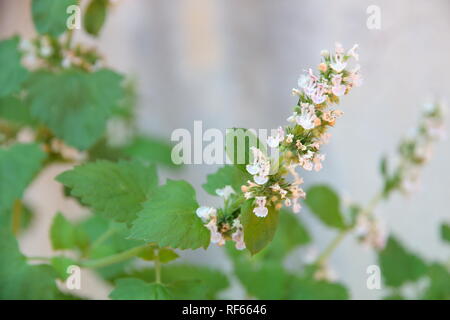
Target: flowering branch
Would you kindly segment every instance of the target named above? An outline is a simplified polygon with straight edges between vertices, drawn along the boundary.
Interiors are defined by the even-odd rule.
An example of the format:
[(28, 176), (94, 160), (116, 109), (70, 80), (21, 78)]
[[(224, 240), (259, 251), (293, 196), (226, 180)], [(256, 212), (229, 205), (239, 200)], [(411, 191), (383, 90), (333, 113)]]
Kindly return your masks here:
[[(253, 178), (240, 188), (244, 194), (245, 200), (252, 201), (252, 211), (257, 218), (266, 218), (271, 210), (278, 211), (283, 206), (292, 207), (294, 212), (300, 212), (301, 206), (298, 199), (305, 198), (306, 194), (300, 186), (304, 181), (295, 170), (300, 167), (308, 171), (314, 170), (319, 171), (322, 167), (322, 162), (326, 157), (320, 153), (321, 145), (329, 141), (330, 135), (327, 128), (334, 126), (337, 118), (344, 113), (332, 107), (340, 102), (340, 97), (349, 93), (353, 87), (360, 85), (362, 80), (359, 71), (359, 66), (350, 71), (346, 68), (351, 57), (358, 61), (358, 56), (355, 51), (358, 46), (356, 45), (347, 52), (337, 42), (334, 55), (322, 50), (322, 61), (318, 67), (318, 76), (310, 69), (298, 79), (298, 87), (292, 91), (299, 99), (293, 113), (287, 120), (291, 125), (278, 128), (276, 135), (268, 138), (267, 144), (270, 148), (279, 148), (279, 158), (271, 159), (260, 149), (256, 147), (251, 148), (253, 161), (246, 166), (246, 170)], [(204, 221), (206, 227), (211, 231), (211, 242), (223, 245), (226, 239), (232, 239), (236, 244), (236, 248), (241, 250), (246, 247), (239, 212), (232, 212), (232, 223), (227, 219), (219, 219), (216, 208), (200, 207), (197, 211), (197, 215)], [(223, 189), (218, 190), (218, 194), (224, 196), (225, 202), (236, 192), (231, 186), (227, 186)], [(294, 179), (288, 179), (289, 174)]]

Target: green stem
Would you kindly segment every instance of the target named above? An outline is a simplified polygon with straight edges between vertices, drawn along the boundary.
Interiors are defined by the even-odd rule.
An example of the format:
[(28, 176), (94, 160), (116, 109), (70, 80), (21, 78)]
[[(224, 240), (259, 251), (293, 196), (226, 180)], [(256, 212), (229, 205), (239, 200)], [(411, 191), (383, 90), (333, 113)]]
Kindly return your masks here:
[(98, 268), (121, 262), (132, 258), (136, 256), (149, 246), (148, 244), (136, 247), (135, 247), (117, 254), (102, 258), (98, 259), (84, 261), (81, 264), (82, 267), (91, 268)]
[(334, 251), (339, 245), (343, 240), (350, 230), (351, 229), (347, 229), (341, 231), (324, 250), (321, 255), (318, 256), (317, 263), (318, 265), (322, 265), (325, 264)]
[(155, 279), (156, 283), (161, 283), (161, 266), (159, 253), (159, 249), (155, 249), (155, 258), (154, 262), (155, 266)]

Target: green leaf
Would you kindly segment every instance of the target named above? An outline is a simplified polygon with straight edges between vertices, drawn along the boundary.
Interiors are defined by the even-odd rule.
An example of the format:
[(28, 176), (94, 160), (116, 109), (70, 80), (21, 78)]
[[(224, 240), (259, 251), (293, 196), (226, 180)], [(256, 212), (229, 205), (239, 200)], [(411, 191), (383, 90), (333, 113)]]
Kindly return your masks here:
[(217, 189), (221, 189), (228, 185), (232, 187), (236, 193), (241, 192), (241, 186), (247, 183), (247, 181), (252, 177), (247, 173), (246, 173), (241, 170), (236, 166), (232, 165), (227, 165), (219, 169), (217, 172), (207, 175), (207, 182), (202, 186), (206, 192), (212, 195), (217, 195), (216, 192)]
[(272, 260), (281, 260), (287, 256), (292, 250), (300, 246), (308, 244), (311, 240), (310, 234), (300, 219), (299, 216), (292, 213), (287, 210), (281, 210), (279, 220), (280, 218), (278, 229), (272, 242), (268, 246), (267, 248), (262, 251), (257, 256), (262, 256), (266, 259)]
[(171, 167), (178, 167), (173, 162), (171, 158), (172, 146), (169, 144), (161, 140), (153, 138), (141, 136), (138, 136), (128, 145), (124, 147), (123, 152), (126, 155), (134, 159), (139, 159), (149, 163), (153, 163), (162, 164)]
[(101, 160), (94, 163), (90, 163), (76, 167), (72, 170), (64, 172), (56, 178), (58, 181), (71, 188), (71, 195), (80, 198), (82, 203), (91, 207), (98, 213), (105, 217), (118, 221), (131, 221), (136, 217), (136, 213), (142, 209), (142, 202), (149, 198), (156, 187), (158, 182), (155, 166), (146, 166), (136, 161), (132, 162), (120, 161), (117, 163)]
[(73, 249), (77, 247), (79, 248), (83, 248), (87, 241), (87, 235), (78, 228), (64, 217), (63, 213), (57, 213), (54, 218), (50, 230), (50, 237), (53, 249), (58, 250)]
[(0, 148), (0, 210), (10, 208), (15, 200), (21, 198), (24, 191), (27, 186), (31, 181), (41, 167), (45, 154), (37, 144), (16, 144), (8, 148)]
[(48, 34), (52, 36), (56, 37), (66, 31), (67, 27), (66, 22), (70, 15), (66, 11), (69, 6), (78, 4), (76, 0), (32, 0), (32, 17), (37, 31), (41, 34)]
[(178, 258), (179, 256), (176, 252), (171, 249), (167, 248), (163, 248), (159, 249), (151, 247), (146, 250), (139, 255), (139, 257), (145, 260), (150, 261), (154, 261), (156, 258), (156, 250), (158, 250), (159, 260), (162, 263), (167, 263), (174, 260)]
[(430, 281), (428, 286), (422, 298), (430, 300), (450, 300), (450, 274), (445, 266), (437, 263), (435, 263), (430, 266), (428, 270), (428, 274)]
[(28, 265), (25, 258), (19, 250), (18, 244), (11, 231), (5, 224), (5, 213), (0, 212), (0, 221), (1, 219), (0, 229), (0, 300), (4, 300), (9, 299), (13, 300), (18, 299), (54, 299), (59, 296), (59, 292), (56, 287), (55, 280), (56, 275), (53, 269), (47, 265)]
[(171, 299), (171, 295), (165, 286), (161, 284), (155, 283), (147, 283), (142, 280), (134, 278), (127, 278), (123, 279), (116, 280), (116, 288), (110, 293), (109, 297), (114, 300), (167, 300)]
[(345, 300), (349, 299), (349, 294), (347, 289), (342, 285), (338, 283), (334, 283), (307, 278), (294, 277), (290, 279), (291, 283), (291, 286), (288, 299), (301, 300)]
[(250, 151), (251, 147), (255, 147), (261, 150), (265, 154), (267, 154), (266, 148), (266, 144), (260, 141), (257, 137), (253, 131), (247, 129), (239, 128), (233, 128), (231, 129), (227, 129), (226, 136), (226, 152), (230, 161), (243, 171), (247, 172), (245, 167), (252, 161), (253, 156)]
[(315, 216), (321, 220), (326, 226), (342, 229), (346, 228), (344, 221), (343, 216), (341, 212), (340, 205), (340, 200), (338, 196), (332, 189), (327, 186), (323, 185), (318, 185), (310, 188), (307, 192), (307, 196), (305, 202)]
[(86, 10), (83, 21), (86, 32), (94, 36), (98, 36), (103, 26), (106, 19), (108, 4), (108, 0), (91, 0)]
[(6, 40), (0, 41), (0, 97), (3, 97), (15, 92), (19, 91), (22, 82), (27, 78), (28, 72), (21, 64), (21, 55), (17, 48), (18, 48), (19, 38), (14, 36), (13, 38)]
[(407, 251), (397, 239), (390, 235), (386, 246), (378, 255), (378, 260), (381, 268), (383, 281), (387, 286), (394, 287), (398, 287), (410, 281), (416, 281), (427, 273), (427, 266), (419, 257)]
[(445, 223), (447, 224), (441, 224), (441, 236), (442, 240), (446, 241), (446, 242), (450, 243), (450, 224)]
[[(162, 282), (168, 284), (172, 290), (175, 299), (213, 299), (217, 298), (217, 294), (229, 286), (229, 282), (225, 274), (217, 270), (210, 267), (181, 264), (170, 264), (163, 267), (161, 274)], [(155, 282), (155, 272), (154, 268), (146, 268), (144, 269), (131, 271), (125, 275), (127, 276), (141, 279), (147, 282)], [(182, 290), (180, 287), (182, 283), (194, 283), (200, 289), (193, 292), (190, 290)]]
[(184, 181), (176, 181), (168, 180), (166, 184), (156, 190), (154, 196), (150, 200), (145, 202), (143, 210), (138, 213), (138, 217), (133, 223), (131, 234), (131, 238), (139, 239), (149, 242), (155, 242), (161, 247), (168, 247), (183, 249), (195, 249), (200, 247), (207, 248), (210, 241), (210, 232), (203, 224), (201, 220), (196, 214), (196, 209), (199, 207), (195, 198), (195, 191), (191, 185)]
[(73, 265), (77, 265), (77, 262), (72, 259), (62, 256), (51, 257), (51, 264), (54, 269), (57, 273), (59, 279), (64, 280), (66, 280), (70, 274), (67, 271), (69, 266)]
[(70, 70), (56, 74), (42, 71), (33, 73), (26, 85), (29, 91), (27, 99), (31, 107), (31, 114), (49, 127), (58, 138), (62, 139), (68, 144), (82, 150), (86, 149), (93, 145), (104, 133), (107, 119), (115, 105), (121, 99), (123, 92), (121, 85), (122, 77), (118, 74), (109, 70), (104, 69), (93, 73), (87, 73), (77, 70)]
[(241, 261), (235, 264), (235, 271), (236, 275), (246, 290), (249, 295), (258, 299), (267, 300), (277, 300), (285, 298), (286, 288), (289, 278), (281, 264), (274, 262), (268, 261), (259, 265), (253, 264), (247, 261), (243, 262)]
[(272, 240), (275, 234), (277, 228), (279, 217), (279, 212), (272, 207), (268, 207), (269, 211), (267, 217), (257, 217), (253, 212), (254, 204), (253, 206), (253, 201), (249, 200), (244, 203), (241, 209), (241, 221), (244, 231), (244, 241), (248, 250), (254, 255), (266, 247)]
[(0, 99), (0, 118), (4, 119), (18, 125), (27, 125), (34, 126), (35, 122), (31, 115), (29, 107), (24, 104), (23, 101), (16, 97), (12, 96), (8, 96)]

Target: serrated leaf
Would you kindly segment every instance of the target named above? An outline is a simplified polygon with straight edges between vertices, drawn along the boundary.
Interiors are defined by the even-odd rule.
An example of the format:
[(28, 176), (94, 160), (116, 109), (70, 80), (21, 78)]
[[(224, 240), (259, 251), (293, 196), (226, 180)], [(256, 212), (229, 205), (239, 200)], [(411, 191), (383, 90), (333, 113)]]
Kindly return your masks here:
[(66, 219), (62, 213), (57, 213), (54, 218), (50, 230), (50, 237), (53, 249), (56, 250), (61, 250), (78, 248), (82, 248), (86, 245), (87, 239), (87, 235), (85, 234), (72, 223)]
[(91, 0), (86, 10), (83, 21), (85, 30), (90, 34), (94, 36), (98, 36), (103, 26), (106, 19), (108, 4), (109, 4), (108, 0)]
[(104, 69), (92, 73), (88, 73), (77, 70), (68, 70), (58, 74), (42, 71), (33, 73), (27, 83), (28, 93), (27, 100), (31, 108), (31, 114), (50, 128), (57, 137), (63, 140), (68, 144), (82, 150), (86, 149), (93, 145), (104, 134), (107, 118), (124, 93), (121, 86), (122, 77), (118, 74), (109, 70)]
[(307, 192), (307, 196), (305, 202), (313, 214), (323, 222), (327, 226), (336, 228), (340, 229), (344, 229), (346, 226), (344, 222), (343, 215), (341, 212), (340, 204), (340, 200), (338, 196), (332, 189), (327, 186), (323, 185), (318, 185), (310, 188)]
[(441, 236), (442, 240), (446, 241), (446, 242), (450, 243), (450, 224), (442, 224), (441, 227)]
[(333, 283), (320, 280), (320, 281), (310, 278), (306, 278), (294, 277), (290, 279), (291, 283), (291, 287), (288, 299), (301, 300), (345, 300), (349, 299), (349, 294), (347, 289), (341, 284), (337, 283)]
[(237, 166), (231, 165), (227, 165), (219, 169), (217, 172), (207, 175), (207, 182), (202, 185), (205, 191), (212, 195), (217, 195), (216, 192), (217, 189), (221, 189), (228, 185), (232, 187), (236, 193), (241, 192), (241, 186), (247, 183), (247, 181), (252, 178), (248, 173), (241, 171)]
[(51, 265), (56, 272), (59, 279), (64, 280), (65, 280), (69, 277), (70, 273), (67, 272), (69, 266), (73, 265), (77, 265), (76, 261), (67, 257), (63, 256), (55, 256), (57, 257), (52, 257), (50, 261)]
[(28, 71), (21, 65), (21, 55), (18, 49), (19, 37), (14, 37), (7, 40), (0, 41), (0, 97), (4, 97), (19, 90), (22, 83), (28, 75)]
[(0, 222), (1, 220), (0, 230), (0, 300), (13, 299), (23, 299), (28, 300), (33, 299), (56, 299), (60, 294), (56, 287), (55, 280), (56, 275), (53, 269), (48, 265), (28, 265), (26, 259), (19, 250), (18, 244), (11, 231), (5, 223), (8, 220), (5, 212), (0, 212)]
[(78, 4), (76, 0), (32, 0), (32, 17), (37, 31), (41, 34), (48, 34), (55, 37), (59, 36), (61, 34), (67, 30), (66, 22), (70, 15), (66, 11), (69, 6)]
[(378, 259), (381, 269), (383, 281), (387, 286), (394, 287), (399, 287), (408, 282), (417, 280), (427, 273), (427, 267), (421, 258), (407, 251), (397, 239), (390, 235), (385, 248), (378, 253)]
[(153, 163), (162, 164), (171, 167), (178, 167), (173, 162), (171, 158), (172, 146), (169, 144), (161, 140), (153, 138), (141, 136), (138, 136), (131, 141), (128, 145), (124, 147), (123, 152), (126, 155), (134, 159), (138, 159), (149, 163)]
[(24, 191), (27, 186), (31, 181), (41, 167), (45, 154), (37, 144), (16, 144), (7, 148), (0, 148), (0, 210), (10, 208), (15, 200), (21, 198)]
[(148, 283), (142, 280), (134, 278), (127, 278), (123, 279), (116, 280), (116, 288), (110, 293), (109, 297), (114, 300), (167, 300), (171, 299), (171, 296), (165, 285), (160, 284), (156, 283)]
[(164, 186), (158, 188), (151, 199), (143, 204), (144, 208), (138, 213), (137, 219), (133, 222), (133, 226), (131, 232), (131, 238), (143, 240), (147, 242), (155, 242), (161, 247), (169, 247), (183, 249), (195, 249), (200, 247), (207, 248), (210, 241), (210, 232), (203, 224), (201, 220), (196, 214), (196, 209), (199, 207), (195, 198), (195, 191), (190, 184), (184, 181), (178, 181), (168, 180)]
[(155, 166), (147, 166), (135, 161), (131, 162), (121, 161), (117, 163), (101, 160), (94, 163), (90, 163), (76, 167), (72, 170), (64, 172), (55, 179), (72, 189), (70, 194), (80, 198), (82, 203), (91, 207), (98, 213), (105, 217), (122, 222), (130, 222), (136, 217), (136, 213), (142, 209), (142, 203), (151, 196), (153, 191), (156, 187), (158, 182)]
[(273, 207), (268, 207), (269, 211), (267, 217), (257, 217), (253, 211), (253, 201), (249, 200), (244, 203), (241, 209), (241, 221), (244, 231), (244, 240), (246, 247), (252, 254), (256, 254), (267, 246), (272, 240), (275, 234), (278, 225), (279, 215), (279, 211), (274, 209)]

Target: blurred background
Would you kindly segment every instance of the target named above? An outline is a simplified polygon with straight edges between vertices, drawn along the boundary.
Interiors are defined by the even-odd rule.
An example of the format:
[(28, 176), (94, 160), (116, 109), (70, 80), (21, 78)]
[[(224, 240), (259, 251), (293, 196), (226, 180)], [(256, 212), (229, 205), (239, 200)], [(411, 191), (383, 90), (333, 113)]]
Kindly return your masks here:
[[(416, 125), (423, 103), (433, 98), (449, 97), (450, 2), (445, 0), (425, 1), (299, 0), (229, 0), (225, 1), (197, 0), (118, 0), (115, 5), (98, 40), (76, 31), (75, 39), (97, 47), (106, 58), (108, 65), (137, 80), (139, 128), (145, 133), (169, 140), (173, 130), (179, 128), (193, 129), (193, 120), (202, 120), (204, 129), (239, 127), (271, 129), (283, 125), (297, 101), (290, 93), (302, 71), (319, 63), (321, 49), (333, 50), (336, 40), (349, 49), (354, 43), (360, 44), (360, 56), (364, 85), (342, 99), (341, 108), (346, 113), (332, 131), (333, 137), (325, 152), (327, 157), (323, 171), (303, 174), (307, 185), (318, 183), (328, 183), (345, 197), (360, 203), (366, 203), (382, 185), (378, 170), (380, 156), (393, 153), (400, 138)], [(376, 210), (391, 230), (409, 247), (430, 259), (441, 259), (449, 253), (439, 239), (438, 229), (441, 222), (450, 220), (450, 214), (447, 202), (450, 196), (450, 142), (447, 138), (435, 151), (435, 157), (422, 174), (422, 190), (407, 198), (397, 194)], [(34, 183), (26, 195), (38, 213), (30, 231), (20, 239), (22, 251), (28, 255), (43, 256), (52, 254), (47, 232), (53, 216), (59, 209), (69, 217), (78, 218), (84, 210), (62, 196), (61, 186), (52, 179), (67, 167), (55, 166), (46, 170)], [(352, 299), (374, 299), (383, 295), (380, 291), (366, 289), (366, 267), (375, 263), (375, 255), (349, 237), (335, 253), (330, 263), (341, 280), (350, 287)], [(30, 0), (0, 0), (0, 39), (17, 34), (32, 38), (34, 31), (30, 11)], [(199, 202), (205, 205), (218, 205), (217, 201), (201, 189), (207, 174), (215, 171), (218, 167), (206, 165), (189, 165), (177, 172), (162, 171), (161, 180), (168, 178), (187, 179), (196, 188)], [(183, 259), (210, 264), (226, 270), (230, 267), (222, 250), (213, 246), (206, 253), (202, 250), (181, 252)], [(301, 214), (310, 228), (318, 250), (324, 247), (335, 234), (320, 225), (305, 209)], [(106, 284), (90, 275), (83, 278), (83, 295), (100, 299), (106, 298), (109, 290)], [(381, 11), (381, 29), (369, 30), (366, 25), (369, 5), (377, 5)], [(242, 298), (242, 290), (236, 285), (231, 290), (235, 298)]]

